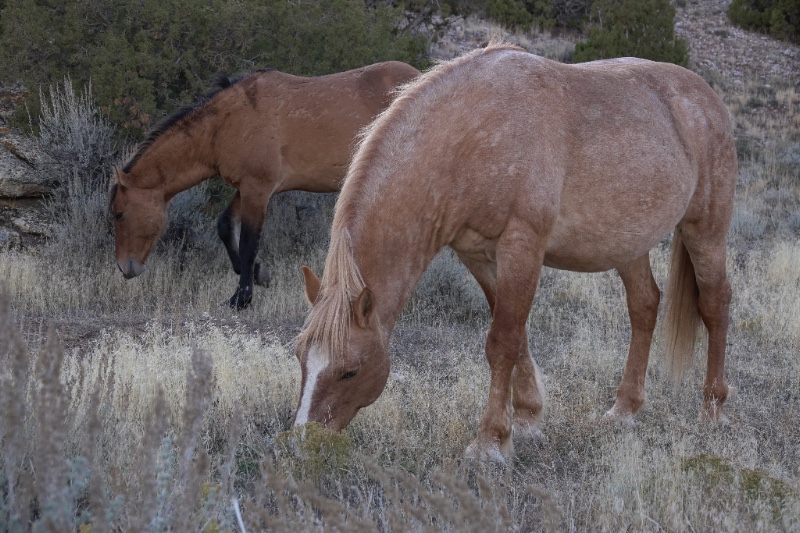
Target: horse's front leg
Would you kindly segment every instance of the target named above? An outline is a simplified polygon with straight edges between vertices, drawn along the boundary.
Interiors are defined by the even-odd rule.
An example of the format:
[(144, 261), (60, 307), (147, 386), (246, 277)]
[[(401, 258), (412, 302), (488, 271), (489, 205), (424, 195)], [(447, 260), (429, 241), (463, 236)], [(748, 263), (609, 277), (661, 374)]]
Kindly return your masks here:
[[(512, 378), (516, 381), (520, 414), (534, 427), (541, 410), (542, 397), (529, 398), (527, 393), (540, 384), (536, 383), (532, 359), (528, 369), (524, 360), (518, 371), (525, 374), (529, 369), (532, 375), (521, 375), (514, 378), (514, 372), (520, 361), (521, 353), (529, 359), (527, 345), (523, 350), (523, 343), (528, 343), (525, 327), (537, 285), (543, 258), (544, 240), (532, 233), (530, 227), (514, 228), (509, 227), (498, 241), (496, 252), (497, 270), (495, 298), (491, 325), (486, 344), (486, 355), (491, 371), (491, 378), (488, 402), (476, 437), (466, 450), (467, 458), (503, 463), (513, 454), (512, 429)], [(531, 407), (529, 413), (521, 407)]]
[[(513, 438), (527, 442), (540, 439), (542, 434), (538, 427), (543, 414), (545, 398), (544, 388), (540, 378), (540, 373), (530, 353), (527, 340), (527, 334), (521, 343), (516, 365), (512, 375), (512, 404), (514, 409)], [(477, 261), (464, 254), (458, 254), (462, 262), (473, 275), (485, 294), (489, 307), (490, 312), (493, 317), (496, 298), (496, 264)]]
[(232, 200), (220, 215), (217, 222), (217, 232), (226, 249), (234, 271), (237, 275), (241, 272), (240, 265), (238, 235), (240, 227), (240, 194), (237, 189)]
[[(231, 249), (226, 242), (226, 247), (235, 270), (240, 276), (238, 287), (229, 303), (232, 308), (240, 310), (248, 306), (252, 302), (253, 286), (254, 282), (259, 284), (268, 285), (269, 281), (269, 275), (266, 269), (256, 262), (257, 252), (270, 194), (262, 191), (255, 190), (243, 192), (237, 191), (236, 195), (226, 211), (231, 211), (231, 219), (235, 209), (230, 208), (236, 205), (239, 209), (238, 216), (240, 223), (238, 246), (235, 250), (236, 254), (231, 253)], [(235, 237), (231, 241), (235, 244)]]
[[(228, 254), (233, 269), (236, 274), (241, 276), (241, 261), (239, 252), (240, 244), (241, 220), (241, 196), (239, 191), (237, 190), (232, 200), (218, 218), (217, 227), (218, 234), (224, 245)], [(253, 268), (253, 281), (257, 285), (269, 287), (270, 283), (270, 274), (268, 269), (258, 261), (256, 261)]]

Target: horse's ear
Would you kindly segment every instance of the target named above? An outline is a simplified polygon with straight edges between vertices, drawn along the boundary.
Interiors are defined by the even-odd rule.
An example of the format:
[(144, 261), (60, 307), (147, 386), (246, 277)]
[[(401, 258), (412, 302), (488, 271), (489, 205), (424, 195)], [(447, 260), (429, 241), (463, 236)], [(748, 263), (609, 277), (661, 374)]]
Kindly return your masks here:
[(301, 268), (304, 276), (306, 296), (309, 304), (314, 305), (319, 293), (321, 282), (314, 272), (307, 266), (303, 265)]
[(353, 306), (354, 316), (357, 325), (362, 328), (366, 328), (370, 322), (374, 309), (374, 293), (368, 288), (364, 288), (360, 294), (356, 299)]
[(115, 166), (114, 168), (115, 172), (117, 186), (118, 185), (123, 188), (128, 186), (128, 175), (119, 167)]

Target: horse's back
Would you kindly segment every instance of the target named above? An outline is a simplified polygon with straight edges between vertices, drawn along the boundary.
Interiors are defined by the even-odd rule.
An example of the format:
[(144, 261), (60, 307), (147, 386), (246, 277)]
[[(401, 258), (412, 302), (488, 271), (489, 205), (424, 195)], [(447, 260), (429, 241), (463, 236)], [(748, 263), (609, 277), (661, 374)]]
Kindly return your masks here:
[(357, 69), (318, 77), (302, 77), (274, 70), (257, 73), (237, 83), (221, 103), (229, 117), (219, 136), (224, 144), (220, 146), (232, 164), (247, 164), (251, 166), (241, 171), (271, 179), (275, 192), (298, 189), (319, 192), (336, 191), (343, 177), (359, 131), (391, 103), (394, 88), (418, 75), (418, 71), (409, 65), (394, 61), (371, 65)]
[(564, 65), (517, 50), (500, 48), (475, 54), (447, 66), (446, 70), (425, 75), (404, 93), (373, 131), (391, 145), (395, 164), (379, 166), (391, 174), (402, 172), (412, 163), (423, 169), (405, 186), (414, 191), (424, 191), (438, 203), (429, 209), (446, 211), (441, 226), (451, 225), (452, 247), (478, 253), (494, 241), (513, 217), (548, 233), (545, 263), (561, 269), (595, 271), (616, 268), (648, 251), (680, 222), (695, 201), (697, 188), (718, 189), (724, 197), (731, 194), (735, 173), (731, 174), (732, 134), (726, 107), (702, 79), (681, 67), (637, 59), (610, 60), (579, 65)]

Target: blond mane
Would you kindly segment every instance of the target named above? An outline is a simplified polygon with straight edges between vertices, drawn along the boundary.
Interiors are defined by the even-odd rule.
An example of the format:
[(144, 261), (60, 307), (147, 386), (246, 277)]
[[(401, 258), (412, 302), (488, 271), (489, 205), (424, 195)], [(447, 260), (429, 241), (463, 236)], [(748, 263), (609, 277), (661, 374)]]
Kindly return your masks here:
[[(353, 215), (354, 208), (359, 202), (358, 196), (363, 195), (364, 191), (360, 184), (368, 175), (367, 169), (373, 169), (372, 165), (381, 141), (392, 129), (393, 123), (400, 117), (406, 115), (413, 102), (424, 97), (423, 93), (431, 87), (436, 87), (438, 81), (447, 76), (463, 64), (471, 61), (474, 57), (486, 54), (507, 51), (527, 52), (523, 48), (500, 41), (492, 40), (485, 48), (477, 49), (451, 60), (439, 62), (416, 78), (397, 88), (393, 103), (379, 114), (373, 121), (362, 129), (337, 204), (351, 207), (343, 209), (341, 223), (345, 224)], [(334, 228), (340, 215), (337, 209), (337, 216), (334, 220)]]
[(517, 46), (492, 42), (486, 48), (477, 50), (450, 61), (438, 64), (417, 78), (399, 88), (394, 103), (380, 114), (373, 122), (362, 131), (337, 204), (331, 232), (331, 241), (325, 264), (320, 292), (297, 340), (302, 352), (311, 345), (319, 346), (332, 358), (343, 357), (348, 343), (352, 316), (352, 303), (366, 286), (353, 255), (350, 227), (361, 205), (371, 200), (363, 182), (381, 139), (391, 127), (393, 120), (403, 115), (410, 104), (433, 83), (445, 76), (460, 64), (477, 55), (504, 50), (525, 51)]
[(349, 337), (352, 303), (366, 286), (353, 257), (350, 233), (344, 230), (332, 233), (331, 242), (325, 264), (320, 292), (304, 325), (303, 331), (298, 338), (298, 344), (303, 350), (306, 346), (319, 345), (325, 353), (332, 357), (343, 357)]

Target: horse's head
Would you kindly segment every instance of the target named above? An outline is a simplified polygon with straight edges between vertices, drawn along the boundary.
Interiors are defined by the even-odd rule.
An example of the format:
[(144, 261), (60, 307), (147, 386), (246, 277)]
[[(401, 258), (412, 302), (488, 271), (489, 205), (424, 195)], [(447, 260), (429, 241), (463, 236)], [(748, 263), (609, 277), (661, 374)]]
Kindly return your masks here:
[(162, 190), (131, 187), (127, 174), (117, 168), (117, 181), (110, 192), (109, 210), (114, 222), (115, 234), (115, 255), (118, 266), (127, 280), (142, 273), (146, 268), (144, 264), (157, 240), (167, 227), (167, 203)]
[[(318, 422), (337, 432), (347, 426), (361, 408), (370, 405), (380, 396), (387, 382), (390, 367), (387, 346), (375, 311), (374, 296), (370, 289), (364, 288), (358, 296), (350, 303), (348, 311), (327, 316), (328, 321), (335, 316), (349, 321), (348, 327), (332, 329), (348, 332), (340, 342), (327, 342), (308, 335), (308, 330), (301, 335), (296, 354), (301, 364), (302, 376), (300, 401), (294, 425), (301, 425), (310, 422)], [(309, 268), (303, 267), (306, 283), (306, 294), (312, 305), (318, 300), (320, 281)], [(331, 346), (339, 345), (339, 349), (332, 350)], [(314, 327), (313, 322), (306, 327)]]

